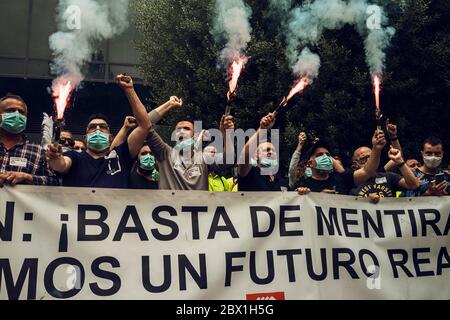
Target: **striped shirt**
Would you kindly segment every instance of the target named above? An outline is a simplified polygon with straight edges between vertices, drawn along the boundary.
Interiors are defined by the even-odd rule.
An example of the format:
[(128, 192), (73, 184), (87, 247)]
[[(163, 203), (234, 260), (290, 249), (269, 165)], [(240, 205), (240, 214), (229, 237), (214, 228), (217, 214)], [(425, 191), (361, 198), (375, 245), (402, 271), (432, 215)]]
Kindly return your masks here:
[(33, 179), (32, 185), (59, 185), (58, 180), (53, 172), (49, 168), (48, 164), (45, 158), (45, 150), (39, 145), (31, 143), (28, 140), (24, 139), (25, 142), (21, 142), (8, 151), (2, 143), (0, 143), (0, 173), (13, 172), (23, 172), (32, 175)]

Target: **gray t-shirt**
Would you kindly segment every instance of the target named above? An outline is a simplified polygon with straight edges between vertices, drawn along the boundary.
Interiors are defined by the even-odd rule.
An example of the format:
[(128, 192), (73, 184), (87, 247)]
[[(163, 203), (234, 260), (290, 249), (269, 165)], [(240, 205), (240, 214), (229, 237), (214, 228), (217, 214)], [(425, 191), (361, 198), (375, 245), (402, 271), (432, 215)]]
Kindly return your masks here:
[(191, 190), (208, 191), (208, 166), (203, 162), (202, 152), (194, 152), (192, 159), (183, 158), (181, 153), (164, 142), (157, 132), (152, 128), (149, 132), (147, 142), (158, 162), (160, 174), (159, 189), (162, 190)]

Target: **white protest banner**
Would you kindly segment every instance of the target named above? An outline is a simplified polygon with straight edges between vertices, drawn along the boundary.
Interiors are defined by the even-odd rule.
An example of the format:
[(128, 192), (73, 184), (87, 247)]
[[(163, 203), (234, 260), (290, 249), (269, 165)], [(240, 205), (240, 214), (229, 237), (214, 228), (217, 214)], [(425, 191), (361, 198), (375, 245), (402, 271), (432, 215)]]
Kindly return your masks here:
[(378, 206), (362, 198), (316, 194), (301, 197), (295, 193), (224, 193), (111, 190), (20, 186), (0, 189), (0, 300), (13, 299), (170, 299), (178, 300), (221, 299), (450, 299), (450, 197), (401, 199), (382, 199)]

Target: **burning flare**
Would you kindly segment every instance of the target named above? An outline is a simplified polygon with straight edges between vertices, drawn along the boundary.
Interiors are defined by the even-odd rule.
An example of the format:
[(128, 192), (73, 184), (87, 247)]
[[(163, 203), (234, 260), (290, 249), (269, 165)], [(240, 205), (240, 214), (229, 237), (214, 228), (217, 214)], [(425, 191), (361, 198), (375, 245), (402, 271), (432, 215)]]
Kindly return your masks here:
[(381, 84), (381, 80), (379, 76), (378, 75), (374, 75), (373, 78), (374, 92), (375, 96), (376, 108), (379, 109), (380, 109), (380, 96)]
[(241, 57), (236, 60), (235, 59), (230, 67), (230, 77), (229, 86), (228, 99), (230, 100), (235, 93), (237, 86), (239, 78), (243, 70), (246, 59)]
[(304, 92), (303, 91), (309, 83), (309, 81), (307, 77), (304, 77), (297, 81), (297, 82), (293, 87), (290, 92), (288, 96), (286, 98), (286, 103), (296, 95), (302, 92)]
[(64, 119), (64, 114), (68, 104), (70, 100), (71, 94), (74, 89), (70, 81), (66, 81), (62, 79), (59, 79), (54, 82), (52, 86), (53, 97), (57, 113), (57, 120), (61, 120)]

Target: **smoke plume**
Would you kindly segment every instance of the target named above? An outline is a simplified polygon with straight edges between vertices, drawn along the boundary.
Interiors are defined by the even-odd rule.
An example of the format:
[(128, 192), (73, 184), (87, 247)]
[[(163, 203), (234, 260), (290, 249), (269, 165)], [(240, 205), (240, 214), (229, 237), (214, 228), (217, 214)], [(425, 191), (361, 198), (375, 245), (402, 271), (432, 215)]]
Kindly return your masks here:
[(110, 39), (126, 30), (128, 26), (128, 10), (129, 0), (59, 0), (57, 21), (58, 23), (58, 31), (49, 37), (49, 44), (53, 54), (53, 62), (51, 66), (51, 72), (59, 77), (54, 81), (59, 81), (62, 79), (70, 81), (75, 88), (83, 79), (82, 68), (86, 63), (91, 61), (92, 54), (95, 50), (95, 44), (102, 40)]
[[(371, 73), (381, 75), (383, 71), (386, 57), (385, 52), (395, 31), (392, 27), (385, 27), (387, 18), (382, 8), (378, 6), (369, 4), (366, 0), (317, 0), (305, 2), (302, 6), (292, 9), (289, 14), (289, 21), (285, 30), (287, 43), (287, 56), (290, 65), (297, 76), (304, 76), (305, 66), (309, 66), (307, 75), (317, 77), (320, 66), (320, 57), (309, 50), (306, 46), (316, 44), (326, 29), (336, 30), (342, 28), (345, 24), (353, 25), (361, 36), (365, 39), (364, 43), (367, 63)], [(287, 0), (271, 0), (271, 4), (278, 5), (279, 10), (286, 8)]]
[(217, 41), (226, 41), (226, 45), (220, 55), (221, 61), (227, 65), (238, 59), (243, 57), (243, 54), (251, 38), (252, 29), (250, 25), (249, 19), (252, 13), (251, 8), (245, 4), (242, 0), (217, 0), (215, 4), (215, 14), (214, 25), (212, 33), (216, 40)]

